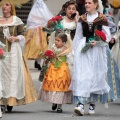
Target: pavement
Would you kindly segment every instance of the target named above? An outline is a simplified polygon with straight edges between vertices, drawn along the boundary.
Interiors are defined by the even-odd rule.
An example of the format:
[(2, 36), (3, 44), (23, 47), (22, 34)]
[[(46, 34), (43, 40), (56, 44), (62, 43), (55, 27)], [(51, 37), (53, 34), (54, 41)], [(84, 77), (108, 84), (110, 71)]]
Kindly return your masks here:
[[(97, 103), (96, 104), (96, 114), (92, 116), (89, 116), (88, 114), (88, 110), (89, 106), (87, 105), (85, 105), (85, 115), (83, 116), (78, 116), (74, 113), (74, 109), (75, 105), (73, 104), (64, 104), (63, 107), (63, 113), (57, 113), (56, 111), (52, 111), (51, 108), (52, 104), (50, 103), (46, 103), (39, 100), (35, 102), (30, 104), (19, 106), (14, 106), (12, 112), (8, 113), (9, 112), (3, 113), (3, 118), (2, 116), (1, 120), (120, 120), (120, 101), (116, 101), (115, 103), (109, 103), (109, 108), (105, 108), (103, 104)], [(37, 92), (38, 92), (40, 85), (41, 87), (41, 82), (38, 81), (38, 79), (40, 71), (34, 68), (34, 60), (32, 60), (27, 62), (29, 67), (34, 84)]]

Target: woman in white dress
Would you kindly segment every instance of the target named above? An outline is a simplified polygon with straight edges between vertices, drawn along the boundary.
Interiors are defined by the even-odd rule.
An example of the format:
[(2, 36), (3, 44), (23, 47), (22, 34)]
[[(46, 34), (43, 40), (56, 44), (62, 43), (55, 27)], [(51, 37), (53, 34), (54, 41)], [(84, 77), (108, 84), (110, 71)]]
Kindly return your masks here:
[[(73, 66), (72, 79), (71, 83), (70, 88), (73, 92), (73, 97), (75, 101), (76, 99), (78, 103), (76, 107), (75, 108), (74, 112), (79, 115), (84, 115), (84, 104), (90, 99), (89, 114), (95, 114), (95, 103), (94, 96), (97, 95), (104, 95), (108, 93), (110, 89), (110, 88), (106, 81), (107, 69), (107, 62), (106, 47), (105, 47), (110, 40), (110, 33), (106, 17), (101, 13), (97, 12), (98, 6), (98, 0), (86, 0), (85, 3), (85, 7), (87, 12), (81, 16), (78, 22), (75, 35), (73, 42), (74, 62)], [(101, 31), (104, 32), (104, 33), (106, 37), (106, 41), (104, 42), (100, 38), (98, 42), (94, 37), (95, 31), (96, 29)], [(84, 53), (81, 52), (82, 49), (89, 41), (91, 44), (92, 47), (90, 48)], [(90, 38), (92, 38), (94, 39), (90, 42)]]

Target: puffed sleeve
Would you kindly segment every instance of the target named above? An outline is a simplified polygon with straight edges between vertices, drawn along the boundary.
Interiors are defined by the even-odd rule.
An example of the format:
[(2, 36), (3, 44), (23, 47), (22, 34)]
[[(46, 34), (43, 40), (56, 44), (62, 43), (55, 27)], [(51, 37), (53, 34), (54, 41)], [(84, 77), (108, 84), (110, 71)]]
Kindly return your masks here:
[(75, 50), (79, 44), (80, 41), (83, 37), (82, 25), (80, 21), (79, 23), (78, 21), (75, 34), (73, 41), (73, 50)]
[(102, 31), (105, 33), (106, 37), (106, 42), (108, 42), (109, 43), (111, 39), (111, 35), (110, 30), (108, 26), (102, 26)]
[(17, 28), (18, 35), (23, 35), (24, 33), (24, 24), (20, 24), (22, 25), (18, 25)]
[(73, 64), (73, 55), (71, 51), (67, 56), (67, 59), (68, 67), (71, 75), (72, 72)]
[(24, 24), (19, 25), (17, 27), (17, 31), (18, 35), (17, 36), (19, 40), (19, 43), (23, 51), (24, 49), (25, 42), (24, 31)]

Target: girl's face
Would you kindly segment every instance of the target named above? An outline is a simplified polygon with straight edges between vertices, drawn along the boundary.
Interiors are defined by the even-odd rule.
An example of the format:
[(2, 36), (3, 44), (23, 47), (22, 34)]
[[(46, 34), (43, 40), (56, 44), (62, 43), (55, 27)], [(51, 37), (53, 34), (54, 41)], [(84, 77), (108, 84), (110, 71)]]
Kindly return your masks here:
[(64, 46), (65, 42), (61, 42), (63, 41), (58, 37), (56, 37), (55, 40), (55, 46), (58, 48), (62, 48)]
[(2, 8), (3, 14), (6, 13), (10, 13), (11, 11), (11, 4), (9, 3), (7, 3), (3, 5)]
[(96, 11), (97, 7), (98, 4), (93, 2), (93, 0), (85, 0), (85, 7), (87, 12), (91, 13), (95, 11)]
[(67, 16), (69, 17), (67, 18), (70, 18), (72, 14), (76, 13), (76, 6), (73, 4), (72, 4), (68, 6), (65, 11)]

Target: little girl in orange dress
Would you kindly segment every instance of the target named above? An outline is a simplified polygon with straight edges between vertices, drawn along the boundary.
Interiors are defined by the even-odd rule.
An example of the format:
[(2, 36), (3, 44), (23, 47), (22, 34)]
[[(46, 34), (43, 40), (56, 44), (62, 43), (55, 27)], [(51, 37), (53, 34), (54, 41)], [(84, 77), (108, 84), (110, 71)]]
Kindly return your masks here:
[(71, 81), (70, 72), (69, 67), (67, 66), (72, 65), (73, 61), (73, 57), (71, 51), (71, 49), (65, 46), (65, 45), (67, 41), (67, 35), (63, 33), (59, 33), (55, 38), (55, 45), (53, 45), (52, 50), (53, 51), (55, 56), (54, 57), (50, 63), (45, 75), (44, 74), (44, 78), (43, 83), (39, 92), (39, 99), (43, 101), (53, 103), (52, 108), (52, 110), (56, 110), (57, 108), (57, 112), (61, 113), (62, 111), (62, 104), (67, 103), (71, 103), (72, 101), (72, 95), (70, 90), (68, 89)]

